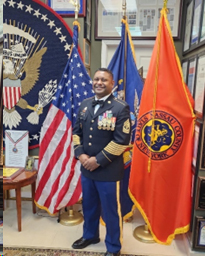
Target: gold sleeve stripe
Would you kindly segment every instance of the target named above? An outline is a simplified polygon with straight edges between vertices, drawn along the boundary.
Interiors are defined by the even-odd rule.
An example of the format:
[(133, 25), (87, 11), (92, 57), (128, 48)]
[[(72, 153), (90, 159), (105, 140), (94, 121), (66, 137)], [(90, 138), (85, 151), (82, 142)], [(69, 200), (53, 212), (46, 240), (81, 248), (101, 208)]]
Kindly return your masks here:
[(77, 135), (73, 135), (73, 142), (74, 146), (77, 145), (81, 144), (80, 143), (80, 137)]
[(80, 147), (82, 147), (82, 145), (80, 145), (75, 148), (73, 149), (75, 150), (79, 148)]
[(104, 152), (105, 151), (102, 151), (103, 155), (111, 162), (112, 162), (107, 156)]
[(109, 153), (113, 155), (119, 156), (120, 155), (121, 155), (128, 146), (129, 145), (121, 145), (116, 143), (112, 141), (103, 149), (105, 150)]

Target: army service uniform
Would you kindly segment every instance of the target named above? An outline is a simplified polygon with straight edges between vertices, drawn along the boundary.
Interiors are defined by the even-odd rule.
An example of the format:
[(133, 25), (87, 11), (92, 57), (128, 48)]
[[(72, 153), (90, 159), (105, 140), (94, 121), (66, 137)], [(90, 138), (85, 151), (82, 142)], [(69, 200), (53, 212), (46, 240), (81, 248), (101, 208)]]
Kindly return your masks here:
[(94, 108), (92, 104), (94, 97), (84, 100), (81, 104), (73, 131), (73, 139), (75, 155), (77, 158), (82, 154), (86, 154), (90, 156), (95, 156), (100, 166), (92, 172), (86, 169), (81, 165), (82, 178), (81, 176), (83, 195), (83, 211), (84, 215), (83, 238), (88, 239), (92, 239), (99, 238), (99, 219), (102, 211), (107, 230), (105, 242), (108, 251), (113, 253), (120, 252), (122, 240), (122, 220), (120, 202), (120, 182), (123, 178), (124, 170), (123, 158), (122, 154), (130, 143), (130, 112), (128, 104), (126, 102), (116, 99), (112, 94), (104, 101), (104, 105), (98, 109), (94, 115)]

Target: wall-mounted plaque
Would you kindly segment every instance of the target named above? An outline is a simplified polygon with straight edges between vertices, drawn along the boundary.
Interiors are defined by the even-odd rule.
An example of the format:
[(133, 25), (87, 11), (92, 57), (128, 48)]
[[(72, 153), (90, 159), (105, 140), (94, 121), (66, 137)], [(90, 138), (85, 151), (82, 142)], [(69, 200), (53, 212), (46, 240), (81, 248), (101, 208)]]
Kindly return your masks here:
[(194, 131), (194, 142), (193, 153), (192, 164), (195, 168), (197, 163), (197, 162), (199, 158), (199, 148), (200, 132), (202, 124), (197, 121), (196, 120)]
[[(75, 8), (73, 4), (70, 1), (66, 0), (47, 0), (47, 4), (60, 15), (65, 16), (75, 16)], [(78, 15), (80, 17), (84, 17), (85, 15), (85, 0), (81, 0), (79, 1), (80, 7)]]
[(204, 171), (205, 171), (205, 122), (204, 120), (202, 135), (201, 141), (201, 145), (200, 160), (200, 169)]
[(196, 216), (195, 219), (195, 228), (193, 248), (196, 250), (204, 251), (205, 247), (205, 218), (201, 216)]
[(184, 60), (182, 63), (182, 70), (184, 82), (187, 84), (187, 80), (188, 66), (188, 60)]
[(200, 56), (199, 55), (197, 66), (196, 82), (195, 89), (195, 98), (194, 96), (195, 104), (195, 111), (198, 117), (201, 118), (203, 117), (204, 105), (205, 84), (205, 56), (204, 54)]
[(199, 42), (200, 25), (201, 12), (202, 6), (202, 0), (195, 0), (194, 9), (193, 18), (192, 27), (191, 44), (191, 45), (196, 44)]
[(196, 57), (191, 59), (190, 58), (188, 69), (187, 81), (187, 85), (192, 96), (194, 97), (194, 90), (196, 69), (197, 58)]
[(195, 208), (199, 210), (205, 210), (205, 177), (198, 177), (197, 184), (197, 188)]
[(194, 1), (192, 0), (188, 3), (186, 10), (186, 17), (185, 26), (183, 42), (183, 50), (184, 52), (188, 50), (190, 46), (191, 27), (192, 22), (193, 6)]
[[(126, 15), (129, 26), (130, 33), (133, 39), (155, 39), (158, 29), (160, 14), (160, 12), (163, 6), (163, 1), (153, 1), (134, 0), (126, 2)], [(111, 0), (107, 1), (103, 0), (96, 0), (95, 39), (120, 39), (121, 33), (121, 20), (123, 16), (122, 11), (122, 1)], [(173, 38), (179, 38), (180, 25), (180, 21), (179, 17), (181, 16), (182, 4), (183, 1), (179, 0), (178, 1), (168, 1), (167, 6), (168, 11), (167, 16), (170, 26)]]

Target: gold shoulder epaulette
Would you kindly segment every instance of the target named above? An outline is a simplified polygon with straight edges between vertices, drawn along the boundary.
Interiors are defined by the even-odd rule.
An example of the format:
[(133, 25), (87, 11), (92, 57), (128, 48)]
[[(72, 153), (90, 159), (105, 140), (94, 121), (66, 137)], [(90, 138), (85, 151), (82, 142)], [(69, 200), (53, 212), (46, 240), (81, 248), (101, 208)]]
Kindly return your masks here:
[(123, 101), (116, 98), (114, 98), (114, 100), (125, 106), (127, 105), (127, 103)]

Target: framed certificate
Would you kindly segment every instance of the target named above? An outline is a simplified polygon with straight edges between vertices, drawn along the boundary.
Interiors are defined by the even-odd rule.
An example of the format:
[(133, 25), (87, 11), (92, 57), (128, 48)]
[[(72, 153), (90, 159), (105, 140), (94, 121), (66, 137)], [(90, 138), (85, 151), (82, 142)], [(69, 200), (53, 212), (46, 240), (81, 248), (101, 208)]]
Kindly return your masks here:
[(5, 130), (5, 166), (8, 167), (24, 167), (25, 165), (26, 158), (28, 155), (28, 139), (29, 135), (28, 131), (20, 130)]
[(194, 239), (193, 248), (196, 250), (200, 250), (204, 251), (205, 247), (205, 218), (201, 216), (196, 216), (195, 219), (195, 228)]
[(205, 85), (205, 54), (199, 56), (197, 64), (197, 66), (196, 81), (194, 98), (195, 102), (195, 107), (194, 107), (196, 114), (199, 118), (202, 118), (204, 114), (204, 103)]
[(199, 40), (200, 24), (201, 13), (202, 7), (202, 0), (195, 0), (194, 5), (193, 17), (192, 24), (192, 28), (191, 41), (191, 45), (198, 44)]
[(187, 80), (188, 68), (188, 60), (183, 60), (182, 63), (182, 70), (184, 82), (187, 84)]
[[(163, 6), (163, 1), (161, 0), (146, 1), (138, 0), (132, 0), (130, 1), (126, 1), (126, 15), (129, 26), (130, 33), (133, 39), (155, 39), (157, 34), (160, 16), (160, 11)], [(122, 5), (122, 1), (111, 0), (107, 1), (101, 0), (96, 0), (96, 9), (95, 32), (95, 39), (120, 39), (121, 33)], [(181, 16), (182, 4), (183, 0), (178, 0), (176, 1), (168, 1), (167, 6), (168, 11), (167, 15), (171, 29), (173, 37), (179, 39), (180, 26), (179, 17)]]
[(190, 43), (191, 32), (192, 18), (193, 10), (194, 0), (191, 0), (186, 7), (186, 14), (185, 27), (184, 31), (183, 46), (183, 52), (187, 51), (188, 49), (189, 51)]
[(202, 131), (201, 144), (200, 159), (200, 170), (201, 170), (205, 171), (205, 120), (204, 122)]
[(198, 177), (197, 184), (196, 200), (195, 201), (195, 209), (200, 210), (205, 210), (205, 177)]
[(84, 39), (84, 44), (83, 51), (84, 55), (83, 53), (84, 58), (84, 62), (85, 66), (86, 67), (90, 68), (90, 42), (86, 39)]
[(85, 38), (89, 41), (91, 41), (91, 19), (92, 13), (91, 15), (92, 8), (91, 4), (92, 4), (91, 0), (86, 0), (86, 14), (84, 26), (84, 38)]
[(195, 81), (196, 71), (197, 57), (195, 57), (189, 60), (188, 69), (187, 81), (187, 85), (192, 96), (194, 97), (194, 91)]
[[(69, 2), (71, 1), (69, 0), (47, 0), (47, 4), (55, 11), (62, 16), (75, 16), (75, 8), (73, 4)], [(80, 5), (80, 9), (78, 15), (80, 17), (84, 17), (85, 15), (85, 0), (78, 0), (78, 1)]]
[(200, 42), (205, 42), (205, 2), (203, 2), (202, 16), (201, 23), (201, 27), (200, 38)]
[(193, 151), (192, 164), (195, 168), (196, 166), (198, 153), (199, 141), (200, 128), (200, 124), (198, 123), (195, 124), (194, 135), (194, 144)]

